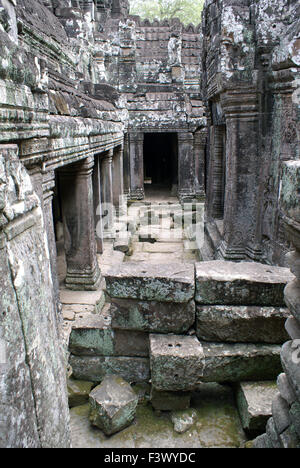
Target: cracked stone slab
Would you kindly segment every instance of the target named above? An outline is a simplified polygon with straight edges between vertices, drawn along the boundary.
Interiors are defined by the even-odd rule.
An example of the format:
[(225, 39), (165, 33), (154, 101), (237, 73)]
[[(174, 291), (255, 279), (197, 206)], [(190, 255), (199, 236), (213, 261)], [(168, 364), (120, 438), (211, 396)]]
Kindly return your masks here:
[(275, 267), (258, 263), (250, 263), (246, 262), (238, 263), (223, 261), (213, 261), (211, 262), (196, 263), (196, 302), (205, 305), (214, 304), (223, 305), (248, 305), (280, 307), (285, 307), (283, 291), (287, 284), (295, 278), (287, 268)]
[(106, 276), (106, 284), (107, 292), (111, 298), (135, 299), (152, 301), (167, 302), (184, 303), (193, 299), (195, 291), (194, 278), (194, 265), (173, 264), (169, 265), (163, 264), (155, 264), (145, 265), (131, 262), (133, 263), (127, 263), (111, 269)]

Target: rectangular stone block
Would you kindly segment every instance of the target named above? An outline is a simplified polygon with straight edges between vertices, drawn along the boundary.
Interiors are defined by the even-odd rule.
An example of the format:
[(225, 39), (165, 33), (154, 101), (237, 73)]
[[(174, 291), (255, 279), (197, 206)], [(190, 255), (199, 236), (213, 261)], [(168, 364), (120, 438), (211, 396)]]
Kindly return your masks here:
[(249, 433), (256, 435), (265, 431), (266, 425), (268, 420), (272, 415), (272, 401), (278, 393), (276, 382), (268, 381), (262, 382), (245, 382), (239, 383), (237, 390), (237, 404), (243, 428)]
[(214, 261), (210, 262), (202, 262), (196, 264), (196, 302), (205, 305), (249, 305), (260, 306), (285, 307), (283, 291), (286, 285), (295, 278), (287, 268), (275, 267), (258, 263), (248, 263), (246, 262), (238, 263), (223, 261)]
[(179, 334), (187, 332), (193, 325), (195, 321), (195, 303), (193, 300), (186, 303), (174, 303), (151, 301), (144, 301), (120, 299), (112, 299), (111, 311), (112, 323), (112, 329), (119, 329), (136, 330), (155, 333), (172, 333)]
[(284, 308), (245, 306), (223, 306), (197, 306), (196, 311), (196, 329), (197, 337), (201, 340), (213, 342), (261, 343), (281, 344), (288, 340), (288, 335), (284, 328), (285, 322), (290, 315), (288, 309)]
[(150, 360), (152, 384), (155, 389), (161, 391), (188, 391), (196, 389), (199, 382), (203, 376), (205, 361), (202, 346), (199, 342), (196, 337), (188, 336), (164, 335), (156, 335), (152, 334), (150, 337)]
[(110, 318), (109, 313), (101, 317), (91, 314), (74, 323), (71, 333), (69, 343), (69, 350), (72, 354), (80, 356), (104, 356), (137, 357), (149, 357), (149, 334), (137, 331), (117, 330), (112, 330), (110, 326)]
[(280, 359), (280, 345), (250, 344), (234, 344), (206, 343), (202, 342), (205, 362), (205, 366), (202, 380), (205, 382), (217, 382), (221, 383), (226, 382), (256, 381), (275, 380), (282, 371)]
[(118, 374), (124, 378), (128, 383), (135, 383), (148, 382), (150, 378), (150, 366), (149, 359), (140, 357), (103, 357), (81, 356), (77, 356), (71, 355), (69, 362), (73, 370), (73, 378), (80, 380), (85, 380), (100, 383), (106, 374)]
[(172, 264), (168, 265), (164, 264), (150, 264), (146, 265), (132, 262), (124, 264), (110, 270), (106, 275), (106, 286), (108, 295), (113, 298), (134, 299), (152, 301), (166, 302), (185, 303), (194, 298), (195, 289), (194, 278), (194, 265)]

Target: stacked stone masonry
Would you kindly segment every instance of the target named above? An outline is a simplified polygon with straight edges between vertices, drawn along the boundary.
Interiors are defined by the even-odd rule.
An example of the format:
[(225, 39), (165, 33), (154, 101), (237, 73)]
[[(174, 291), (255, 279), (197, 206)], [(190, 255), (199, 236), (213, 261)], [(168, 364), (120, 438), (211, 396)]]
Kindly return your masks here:
[[(128, 0), (0, 0), (0, 407), (0, 447), (70, 447), (66, 382), (68, 364), (77, 379), (100, 383), (107, 374), (119, 374), (129, 382), (153, 381), (151, 399), (158, 409), (168, 409), (168, 403), (175, 394), (181, 395), (182, 407), (188, 406), (191, 391), (200, 382), (233, 382), (278, 379), (279, 393), (273, 404), (273, 417), (267, 424), (267, 433), (255, 441), (257, 447), (299, 447), (300, 376), (299, 371), (299, 260), (300, 256), (299, 231), (299, 2), (295, 0), (205, 0), (201, 26), (183, 25), (176, 18), (151, 22), (129, 14)], [(122, 256), (130, 251), (129, 239), (117, 238), (113, 217), (108, 221), (102, 204), (112, 204), (116, 213), (122, 216), (128, 200), (144, 200), (147, 182), (164, 182), (180, 202), (206, 202), (205, 243), (197, 246), (203, 262), (195, 265), (124, 265), (109, 272), (96, 259), (102, 253), (106, 239), (115, 239), (116, 252)], [(74, 323), (67, 351), (62, 328), (62, 307), (69, 307), (68, 291), (83, 317)], [(105, 299), (102, 291), (104, 277), (111, 307), (103, 307)], [(62, 249), (64, 262), (56, 254)], [(135, 221), (126, 219), (125, 224), (134, 225)], [(280, 345), (289, 338), (280, 353)]]

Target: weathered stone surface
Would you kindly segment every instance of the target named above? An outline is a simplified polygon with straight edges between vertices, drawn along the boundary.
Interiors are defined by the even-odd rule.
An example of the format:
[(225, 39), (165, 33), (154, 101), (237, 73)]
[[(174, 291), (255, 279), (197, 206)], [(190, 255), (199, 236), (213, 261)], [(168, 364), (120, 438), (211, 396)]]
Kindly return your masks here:
[(276, 382), (243, 382), (238, 385), (237, 392), (237, 401), (239, 412), (244, 430), (255, 434), (264, 432), (268, 420), (272, 415), (272, 401), (278, 392)]
[(156, 335), (152, 334), (150, 337), (150, 360), (152, 384), (156, 390), (165, 391), (187, 391), (195, 389), (203, 374), (205, 367), (205, 358), (202, 347), (196, 337), (169, 335)]
[(196, 388), (199, 382), (230, 382), (275, 380), (282, 369), (280, 361), (280, 345), (227, 344), (199, 342), (196, 337), (190, 337), (170, 335), (150, 335), (150, 359), (152, 383), (157, 390), (166, 391), (188, 391)]
[(278, 389), (282, 397), (291, 405), (296, 401), (296, 396), (287, 378), (286, 374), (282, 373), (278, 376), (277, 383)]
[(110, 327), (110, 317), (104, 317), (101, 315), (89, 314), (85, 315), (83, 319), (78, 320), (73, 324), (69, 342), (69, 348), (70, 352), (76, 355), (89, 355), (110, 356), (114, 355), (114, 348), (113, 333)]
[(150, 375), (150, 368), (149, 359), (138, 357), (103, 357), (81, 356), (70, 355), (70, 364), (73, 370), (73, 376), (77, 379), (90, 381), (100, 383), (106, 374), (119, 374), (128, 382), (133, 383), (148, 382)]
[(274, 398), (272, 402), (272, 412), (273, 418), (277, 433), (280, 435), (288, 429), (291, 423), (291, 420), (289, 412), (289, 407), (286, 401), (282, 398), (280, 394), (278, 393)]
[(300, 308), (299, 304), (300, 288), (300, 284), (299, 280), (295, 280), (288, 284), (285, 289), (285, 300), (287, 305), (291, 312), (299, 323), (300, 323)]
[(196, 264), (196, 300), (199, 304), (228, 305), (238, 305), (273, 306), (284, 307), (283, 291), (287, 283), (293, 279), (293, 276), (288, 269), (284, 268), (267, 266), (262, 264), (254, 263), (236, 263), (230, 262), (217, 261), (213, 262), (204, 262)]
[(194, 301), (180, 304), (163, 302), (151, 301), (125, 300), (123, 299), (112, 299), (111, 313), (112, 319), (112, 329), (142, 330), (146, 332), (161, 333), (186, 333), (195, 322), (195, 305)]
[[(1, 357), (0, 370), (0, 407), (1, 431), (0, 442), (3, 447), (49, 447), (70, 447), (66, 382), (66, 365), (62, 341), (59, 329), (58, 317), (49, 260), (49, 251), (40, 202), (34, 191), (28, 174), (18, 156), (16, 146), (7, 145), (0, 148), (0, 216), (1, 220), (0, 239), (0, 287), (1, 291), (0, 306)], [(2, 433), (3, 423), (6, 429)]]
[(196, 421), (197, 415), (196, 411), (192, 409), (188, 409), (190, 410), (184, 410), (173, 412), (171, 414), (171, 420), (174, 425), (174, 431), (180, 434), (184, 433), (190, 429), (192, 428)]
[(300, 377), (299, 354), (299, 343), (290, 341), (283, 345), (281, 353), (281, 359), (283, 368), (287, 376), (287, 378), (292, 387), (292, 388), (296, 395), (297, 399), (300, 399)]
[(194, 296), (194, 267), (191, 265), (175, 264), (169, 265), (142, 265), (135, 263), (121, 265), (118, 269), (111, 269), (106, 276), (106, 285), (108, 294), (113, 298), (137, 299), (142, 300), (165, 302), (185, 303), (191, 300)]
[(205, 364), (204, 373), (202, 379), (205, 382), (231, 382), (252, 381), (275, 380), (282, 369), (280, 361), (280, 345), (244, 344), (231, 344), (209, 343), (202, 342), (203, 349), (205, 360)]
[(190, 407), (191, 396), (190, 392), (158, 391), (152, 386), (151, 389), (150, 400), (152, 405), (154, 409), (162, 411), (169, 411), (184, 410)]
[(68, 400), (70, 408), (83, 405), (89, 400), (89, 395), (95, 383), (90, 382), (75, 380), (70, 378), (67, 382), (68, 396)]
[(109, 313), (104, 313), (100, 315), (87, 314), (81, 319), (76, 321), (73, 325), (69, 341), (69, 349), (72, 354), (79, 356), (118, 356), (149, 357), (149, 335), (145, 333), (137, 331), (119, 330), (113, 330), (111, 327), (111, 319)]
[(122, 377), (115, 375), (109, 375), (104, 378), (101, 384), (92, 391), (89, 399), (91, 408), (90, 415), (90, 420), (94, 426), (99, 427), (108, 436), (120, 431), (131, 424), (134, 419), (137, 405), (138, 403), (138, 397), (131, 387)]
[(288, 339), (288, 335), (284, 329), (285, 320), (289, 317), (289, 313), (288, 309), (268, 307), (242, 306), (197, 306), (196, 311), (197, 320), (196, 321), (196, 330), (198, 339), (207, 341), (216, 342), (259, 343), (282, 344)]

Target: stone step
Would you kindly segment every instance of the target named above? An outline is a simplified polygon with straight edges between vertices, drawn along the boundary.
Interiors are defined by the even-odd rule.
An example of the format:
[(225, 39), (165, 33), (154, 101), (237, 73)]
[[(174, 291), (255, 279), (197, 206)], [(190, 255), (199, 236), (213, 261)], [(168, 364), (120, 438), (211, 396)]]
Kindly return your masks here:
[(262, 307), (250, 306), (223, 306), (197, 306), (196, 311), (196, 331), (198, 339), (210, 342), (258, 343), (281, 344), (288, 340), (288, 335), (284, 328), (285, 322), (290, 315), (287, 308)]
[(199, 342), (197, 338), (193, 336), (159, 335), (151, 334), (150, 339), (150, 356), (152, 384), (159, 391), (189, 391), (195, 389), (199, 382), (234, 382), (268, 380), (274, 380), (281, 371), (280, 354), (280, 346), (276, 345), (230, 344), (211, 343)]
[(144, 301), (124, 299), (112, 299), (111, 309), (112, 325), (112, 329), (134, 330), (155, 333), (176, 333), (178, 334), (185, 333), (194, 325), (195, 319), (195, 303), (193, 300), (184, 304), (152, 301)]
[(73, 354), (79, 356), (96, 356), (135, 357), (149, 357), (149, 335), (140, 331), (116, 330), (112, 330), (111, 325), (111, 318), (109, 313), (101, 316), (93, 315), (87, 315), (82, 319), (77, 321), (73, 324), (69, 342), (69, 351)]
[(141, 383), (148, 382), (150, 378), (150, 366), (148, 358), (136, 357), (117, 357), (109, 356), (111, 357), (93, 356), (76, 356), (71, 354), (70, 358), (70, 362), (73, 372), (73, 376), (75, 379), (89, 381), (97, 383), (100, 383), (107, 374), (117, 374), (124, 378), (128, 383)]
[(243, 428), (249, 435), (254, 436), (264, 433), (268, 419), (272, 416), (272, 402), (278, 393), (276, 382), (263, 381), (265, 382), (243, 382), (239, 383), (236, 389), (236, 396), (237, 404)]
[(294, 277), (288, 268), (274, 267), (257, 263), (249, 263), (247, 262), (237, 263), (226, 261), (215, 261), (211, 262), (196, 263), (196, 302), (205, 305), (249, 305), (279, 307), (285, 307), (284, 297), (283, 293), (287, 283), (291, 281)]
[(147, 300), (151, 301), (166, 302), (185, 303), (194, 298), (195, 287), (194, 280), (194, 266), (186, 264), (152, 264), (146, 265), (132, 262), (123, 264), (110, 270), (106, 277), (106, 286), (107, 292), (111, 298)]

